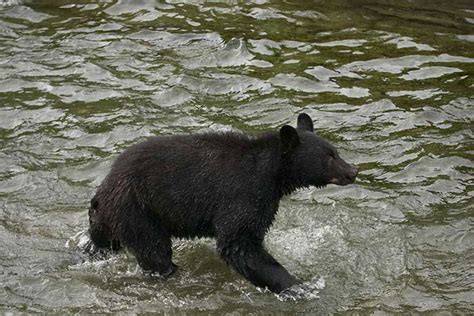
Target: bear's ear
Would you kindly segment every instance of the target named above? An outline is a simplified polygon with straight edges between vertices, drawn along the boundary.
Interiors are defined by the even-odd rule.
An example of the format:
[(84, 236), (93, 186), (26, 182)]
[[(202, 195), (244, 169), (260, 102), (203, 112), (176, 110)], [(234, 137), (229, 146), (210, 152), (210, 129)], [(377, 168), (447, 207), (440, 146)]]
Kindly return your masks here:
[(300, 144), (300, 140), (297, 132), (296, 129), (288, 125), (284, 125), (280, 130), (280, 145), (281, 143), (283, 153), (285, 154), (291, 151), (295, 148)]
[(297, 128), (300, 129), (309, 131), (313, 132), (314, 131), (313, 122), (310, 116), (309, 115), (305, 113), (300, 113), (297, 120)]

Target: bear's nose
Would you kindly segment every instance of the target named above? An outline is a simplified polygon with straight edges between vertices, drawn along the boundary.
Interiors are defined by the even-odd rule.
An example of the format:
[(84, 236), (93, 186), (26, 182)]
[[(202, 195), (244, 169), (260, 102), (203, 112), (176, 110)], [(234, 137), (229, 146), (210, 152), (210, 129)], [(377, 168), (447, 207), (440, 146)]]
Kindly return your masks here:
[(348, 172), (348, 176), (352, 183), (353, 181), (354, 183), (356, 176), (357, 178), (358, 173), (358, 169), (355, 165), (351, 165), (351, 169), (349, 173)]

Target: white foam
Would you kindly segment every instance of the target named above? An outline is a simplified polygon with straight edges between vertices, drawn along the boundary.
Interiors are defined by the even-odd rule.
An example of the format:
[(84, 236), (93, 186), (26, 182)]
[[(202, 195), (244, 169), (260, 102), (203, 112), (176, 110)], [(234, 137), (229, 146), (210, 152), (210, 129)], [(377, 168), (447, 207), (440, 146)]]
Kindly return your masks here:
[(87, 230), (82, 230), (77, 233), (73, 236), (68, 239), (65, 245), (66, 248), (71, 249), (75, 248), (84, 249), (86, 245), (90, 242), (90, 238), (89, 234)]
[(318, 299), (320, 291), (325, 288), (325, 279), (321, 276), (319, 277), (313, 277), (310, 281), (295, 285), (288, 289), (283, 291), (283, 292), (276, 295), (280, 301), (286, 301), (291, 300), (295, 301), (300, 300), (311, 300)]

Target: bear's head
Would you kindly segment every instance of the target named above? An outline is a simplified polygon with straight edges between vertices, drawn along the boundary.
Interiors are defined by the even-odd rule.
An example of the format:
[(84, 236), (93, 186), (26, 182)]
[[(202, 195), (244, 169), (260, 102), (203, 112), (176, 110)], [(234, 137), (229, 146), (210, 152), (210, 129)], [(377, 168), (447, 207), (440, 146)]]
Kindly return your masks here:
[(353, 183), (358, 173), (358, 169), (353, 165), (346, 162), (339, 155), (335, 147), (326, 140), (316, 135), (313, 129), (313, 122), (309, 115), (303, 113), (298, 116), (296, 129), (288, 125), (283, 126), (280, 130), (280, 142), (282, 153), (287, 160), (291, 165), (292, 173), (298, 183), (303, 186), (314, 186), (321, 187), (328, 184), (345, 185)]

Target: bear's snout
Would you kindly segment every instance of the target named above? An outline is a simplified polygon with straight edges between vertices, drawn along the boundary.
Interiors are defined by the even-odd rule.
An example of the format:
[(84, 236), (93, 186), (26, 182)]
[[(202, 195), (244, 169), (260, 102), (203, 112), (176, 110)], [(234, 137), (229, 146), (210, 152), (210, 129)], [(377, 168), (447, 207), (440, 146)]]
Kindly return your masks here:
[(347, 174), (347, 178), (349, 179), (350, 183), (354, 183), (356, 178), (358, 174), (358, 169), (355, 165), (351, 164), (350, 167), (350, 169)]
[(346, 162), (341, 159), (339, 162), (339, 172), (337, 172), (334, 176), (330, 178), (329, 183), (338, 185), (343, 186), (354, 183), (356, 178), (358, 174), (358, 169), (355, 165), (346, 163)]

